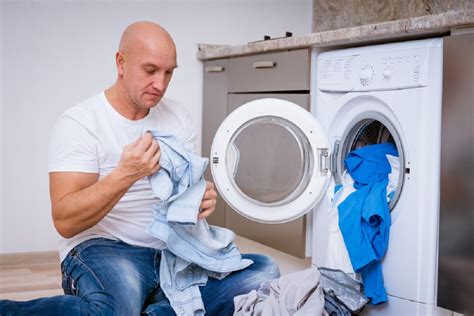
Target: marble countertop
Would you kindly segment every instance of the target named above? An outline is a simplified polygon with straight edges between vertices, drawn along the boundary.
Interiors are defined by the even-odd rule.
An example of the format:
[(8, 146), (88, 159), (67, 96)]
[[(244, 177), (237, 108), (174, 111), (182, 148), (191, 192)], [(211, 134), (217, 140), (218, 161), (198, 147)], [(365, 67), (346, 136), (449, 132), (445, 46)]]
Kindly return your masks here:
[(404, 39), (425, 37), (448, 33), (452, 29), (474, 26), (474, 10), (466, 10), (464, 11), (451, 11), (435, 15), (430, 15), (386, 22), (355, 27), (308, 34), (309, 35), (298, 36), (255, 42), (243, 45), (217, 45), (199, 44), (199, 50), (197, 54), (197, 58), (202, 61), (221, 58), (282, 50), (294, 49), (310, 47), (340, 47), (393, 41)]

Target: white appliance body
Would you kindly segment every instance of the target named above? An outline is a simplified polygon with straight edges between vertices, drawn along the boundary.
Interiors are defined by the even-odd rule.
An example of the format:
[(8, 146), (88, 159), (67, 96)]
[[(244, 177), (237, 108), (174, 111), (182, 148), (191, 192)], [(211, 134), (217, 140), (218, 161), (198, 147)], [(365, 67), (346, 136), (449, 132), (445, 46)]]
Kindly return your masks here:
[[(340, 50), (321, 53), (313, 67), (316, 75), (312, 93), (315, 98), (311, 112), (325, 129), (332, 149), (350, 147), (346, 142), (353, 140), (354, 126), (365, 120), (377, 120), (384, 124), (394, 137), (402, 163), (397, 201), (391, 212), (392, 221), (388, 250), (382, 262), (384, 282), (389, 298), (389, 303), (367, 309), (368, 314), (393, 315), (420, 315), (433, 314), (436, 306), (439, 203), (439, 185), (442, 85), (442, 39), (431, 39)], [(330, 204), (325, 197), (315, 208), (313, 216), (313, 265), (325, 266), (328, 234), (327, 217)], [(342, 173), (344, 153), (334, 151), (337, 172)]]
[[(233, 209), (251, 220), (266, 223), (288, 222), (313, 210), (313, 264), (324, 267), (327, 250), (329, 201), (325, 193), (327, 189), (331, 190), (331, 170), (336, 179), (343, 171), (343, 161), (364, 122), (381, 122), (387, 129), (399, 151), (401, 172), (391, 214), (392, 220), (388, 250), (382, 262), (384, 281), (389, 297), (389, 303), (367, 308), (369, 315), (432, 315), (438, 313), (436, 306), (438, 232), (442, 77), (442, 39), (431, 39), (340, 50), (320, 53), (314, 49), (312, 59), (311, 114), (290, 102), (278, 99), (260, 99), (244, 104), (228, 115), (216, 132), (211, 149), (211, 169), (217, 189)], [(294, 170), (297, 181), (289, 187), (285, 181), (270, 183), (261, 180), (263, 175), (282, 175), (287, 168)], [(242, 183), (260, 183), (251, 191), (243, 189)], [(251, 163), (263, 159), (264, 164)]]

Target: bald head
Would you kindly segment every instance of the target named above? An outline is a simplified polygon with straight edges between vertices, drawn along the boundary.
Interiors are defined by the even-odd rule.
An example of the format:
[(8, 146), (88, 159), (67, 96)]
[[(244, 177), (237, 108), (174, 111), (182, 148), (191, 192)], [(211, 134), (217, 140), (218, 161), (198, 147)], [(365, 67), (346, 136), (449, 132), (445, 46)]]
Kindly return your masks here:
[(133, 55), (137, 50), (146, 48), (149, 49), (158, 47), (163, 51), (168, 51), (176, 54), (176, 50), (174, 42), (168, 32), (162, 27), (156, 23), (145, 21), (141, 21), (130, 24), (124, 31), (121, 38), (119, 46), (119, 50), (126, 55)]
[(144, 116), (153, 107), (159, 102), (165, 93), (174, 71), (177, 67), (176, 52), (176, 47), (170, 35), (164, 28), (157, 24), (152, 22), (137, 22), (128, 26), (123, 33), (119, 46), (119, 50), (116, 54), (116, 63), (118, 76), (116, 83), (107, 91), (108, 95), (112, 100), (120, 113), (131, 119), (136, 119)]

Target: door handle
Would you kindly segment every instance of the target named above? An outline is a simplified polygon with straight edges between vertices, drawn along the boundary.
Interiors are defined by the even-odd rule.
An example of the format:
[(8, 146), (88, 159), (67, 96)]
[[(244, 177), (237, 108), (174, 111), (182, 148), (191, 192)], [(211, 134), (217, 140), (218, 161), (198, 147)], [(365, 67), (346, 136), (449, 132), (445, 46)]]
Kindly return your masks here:
[(227, 157), (230, 158), (227, 160), (228, 166), (229, 164), (229, 169), (228, 169), (232, 175), (233, 178), (235, 179), (240, 158), (240, 152), (238, 148), (236, 147), (234, 143), (230, 144), (228, 153)]
[(258, 61), (260, 62), (255, 62), (253, 63), (253, 67), (254, 69), (267, 68), (272, 68), (276, 66), (278, 64), (274, 61)]
[(206, 70), (206, 72), (222, 72), (226, 69), (222, 66), (209, 66), (205, 68)]

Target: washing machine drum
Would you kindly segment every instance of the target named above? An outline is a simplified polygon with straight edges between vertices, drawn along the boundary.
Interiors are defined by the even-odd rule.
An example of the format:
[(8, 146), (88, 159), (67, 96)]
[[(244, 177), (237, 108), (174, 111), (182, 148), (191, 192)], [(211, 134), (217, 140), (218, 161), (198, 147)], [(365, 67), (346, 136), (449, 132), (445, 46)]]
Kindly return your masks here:
[(235, 211), (252, 220), (263, 223), (281, 223), (290, 221), (304, 215), (313, 208), (325, 193), (331, 174), (326, 167), (329, 150), (329, 141), (321, 125), (310, 113), (294, 103), (279, 99), (268, 98), (252, 101), (241, 106), (227, 116), (216, 133), (211, 148), (211, 170), (217, 189), (223, 198)]

